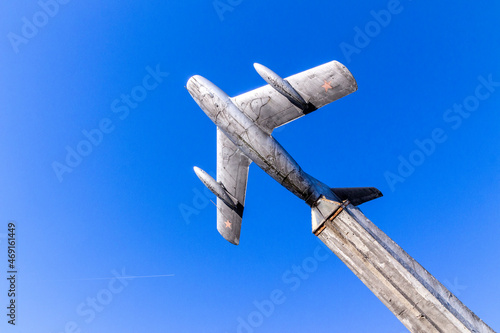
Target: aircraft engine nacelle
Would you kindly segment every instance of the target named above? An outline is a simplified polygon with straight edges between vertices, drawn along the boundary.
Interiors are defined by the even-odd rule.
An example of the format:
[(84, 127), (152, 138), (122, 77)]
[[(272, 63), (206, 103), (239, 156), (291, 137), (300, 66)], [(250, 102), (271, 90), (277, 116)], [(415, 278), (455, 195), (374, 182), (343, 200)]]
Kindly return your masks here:
[(216, 180), (203, 170), (197, 167), (193, 167), (195, 172), (198, 177), (208, 189), (212, 192), (228, 206), (231, 208), (236, 209), (236, 206), (234, 202), (230, 197), (227, 191), (222, 184), (216, 181)]
[(254, 67), (257, 72), (267, 83), (284, 96), (294, 105), (306, 112), (312, 107), (310, 106), (290, 84), (287, 80), (282, 78), (272, 70), (258, 63), (254, 63)]

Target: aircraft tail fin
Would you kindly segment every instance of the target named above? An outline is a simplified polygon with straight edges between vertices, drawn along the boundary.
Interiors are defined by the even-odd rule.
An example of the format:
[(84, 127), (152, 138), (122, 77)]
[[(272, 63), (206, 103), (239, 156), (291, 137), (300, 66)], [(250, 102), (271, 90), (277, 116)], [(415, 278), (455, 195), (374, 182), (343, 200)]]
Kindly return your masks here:
[(357, 187), (355, 188), (331, 188), (331, 191), (336, 195), (340, 202), (335, 199), (322, 196), (312, 207), (312, 230), (315, 234), (324, 228), (324, 223), (327, 219), (331, 220), (345, 207), (349, 204), (351, 204), (356, 206), (368, 201), (381, 197), (382, 193), (377, 189), (373, 187)]
[(333, 188), (331, 189), (337, 197), (343, 201), (348, 199), (350, 203), (356, 206), (368, 201), (384, 196), (377, 188), (371, 187), (354, 187), (352, 188)]

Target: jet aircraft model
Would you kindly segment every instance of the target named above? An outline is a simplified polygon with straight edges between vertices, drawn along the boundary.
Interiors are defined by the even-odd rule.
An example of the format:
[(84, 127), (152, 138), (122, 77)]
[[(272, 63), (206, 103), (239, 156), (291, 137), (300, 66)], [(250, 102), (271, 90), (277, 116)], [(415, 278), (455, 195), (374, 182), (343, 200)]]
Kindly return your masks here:
[(331, 188), (303, 171), (297, 163), (271, 135), (275, 128), (294, 120), (357, 90), (357, 83), (348, 69), (337, 61), (333, 61), (283, 79), (264, 65), (254, 64), (256, 71), (269, 84), (232, 98), (208, 80), (198, 75), (191, 77), (187, 83), (187, 89), (196, 102), (217, 127), (217, 181), (201, 169), (194, 167), (194, 171), (203, 183), (217, 196), (217, 229), (224, 238), (235, 245), (239, 244), (241, 224), (244, 207), (249, 165), (254, 162), (274, 179), (294, 194), (306, 202), (312, 209), (313, 233), (318, 228), (322, 221), (331, 216), (340, 205), (349, 203), (356, 205), (383, 196), (378, 189), (371, 187), (347, 188)]

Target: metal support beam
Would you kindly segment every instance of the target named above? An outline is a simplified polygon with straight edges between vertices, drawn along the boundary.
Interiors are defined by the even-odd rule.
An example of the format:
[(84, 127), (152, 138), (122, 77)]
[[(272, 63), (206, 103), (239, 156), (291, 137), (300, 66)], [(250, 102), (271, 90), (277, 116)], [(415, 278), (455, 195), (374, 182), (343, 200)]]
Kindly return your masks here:
[(481, 320), (425, 269), (384, 233), (368, 220), (360, 210), (351, 204), (344, 204), (327, 218), (315, 233), (361, 280), (393, 313), (411, 332), (442, 332), (446, 333), (465, 332), (490, 333), (494, 331)]

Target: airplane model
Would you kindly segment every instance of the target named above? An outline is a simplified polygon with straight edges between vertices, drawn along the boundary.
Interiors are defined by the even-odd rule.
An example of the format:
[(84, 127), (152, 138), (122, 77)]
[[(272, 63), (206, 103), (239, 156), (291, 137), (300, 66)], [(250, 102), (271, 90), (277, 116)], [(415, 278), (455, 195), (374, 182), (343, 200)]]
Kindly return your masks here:
[(188, 80), (186, 88), (196, 102), (217, 127), (217, 181), (201, 169), (194, 167), (194, 171), (200, 179), (217, 197), (217, 229), (224, 238), (235, 245), (239, 244), (241, 224), (244, 207), (249, 165), (254, 162), (274, 179), (294, 194), (306, 202), (312, 209), (313, 233), (318, 229), (321, 222), (333, 214), (338, 207), (349, 203), (356, 205), (383, 196), (378, 189), (371, 187), (347, 188), (331, 188), (304, 172), (296, 162), (271, 135), (273, 129), (294, 120), (357, 90), (357, 83), (348, 69), (337, 61), (333, 61), (283, 79), (264, 65), (254, 64), (256, 71), (269, 84), (232, 98), (208, 80), (198, 75), (193, 76)]

